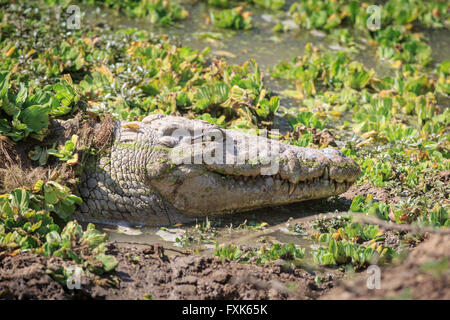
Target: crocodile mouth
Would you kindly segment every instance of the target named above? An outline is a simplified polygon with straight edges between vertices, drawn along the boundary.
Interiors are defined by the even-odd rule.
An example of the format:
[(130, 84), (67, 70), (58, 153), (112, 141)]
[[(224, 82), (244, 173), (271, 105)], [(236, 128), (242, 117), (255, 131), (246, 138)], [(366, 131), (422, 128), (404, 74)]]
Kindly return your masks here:
[(227, 174), (221, 171), (208, 169), (203, 166), (179, 166), (163, 184), (157, 182), (153, 184), (167, 201), (189, 216), (224, 214), (251, 210), (263, 207), (284, 205), (296, 202), (333, 196), (343, 193), (356, 181), (355, 175), (350, 175), (345, 179), (335, 179), (330, 173), (330, 168), (326, 165), (321, 175), (295, 182), (283, 177), (280, 173), (272, 175), (255, 175)]
[(297, 189), (304, 190), (305, 185), (312, 186), (316, 185), (319, 186), (324, 186), (324, 185), (332, 187), (334, 186), (335, 192), (340, 192), (344, 187), (346, 191), (356, 181), (351, 177), (339, 182), (331, 177), (329, 175), (329, 170), (327, 166), (321, 176), (309, 179), (301, 180), (295, 183), (290, 181), (290, 180), (282, 177), (281, 174), (271, 175), (259, 175), (255, 176), (243, 175), (226, 175), (219, 172), (211, 171), (219, 175), (224, 179), (231, 179), (232, 183), (239, 186), (250, 185), (259, 185), (273, 182), (283, 190), (286, 190), (288, 196), (292, 196), (296, 194)]

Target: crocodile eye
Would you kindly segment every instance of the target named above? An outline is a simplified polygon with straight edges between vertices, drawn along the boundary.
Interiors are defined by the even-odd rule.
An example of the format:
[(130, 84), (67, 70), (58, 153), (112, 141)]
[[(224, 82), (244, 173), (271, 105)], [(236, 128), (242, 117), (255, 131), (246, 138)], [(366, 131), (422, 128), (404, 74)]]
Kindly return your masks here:
[(207, 142), (211, 141), (215, 141), (216, 137), (213, 135), (206, 134), (204, 135), (203, 136), (203, 141), (207, 141)]
[(213, 130), (208, 132), (203, 135), (203, 141), (212, 142), (216, 142), (223, 141), (224, 137), (223, 135), (224, 133), (220, 130)]
[(164, 136), (159, 139), (159, 144), (160, 144), (166, 147), (173, 148), (178, 142), (178, 140), (172, 137), (168, 136)]

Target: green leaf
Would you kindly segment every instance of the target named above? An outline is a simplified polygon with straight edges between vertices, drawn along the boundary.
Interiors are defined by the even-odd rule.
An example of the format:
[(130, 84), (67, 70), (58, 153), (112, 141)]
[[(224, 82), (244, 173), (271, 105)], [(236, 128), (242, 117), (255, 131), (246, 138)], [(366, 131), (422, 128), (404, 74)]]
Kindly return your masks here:
[(55, 246), (59, 246), (59, 245), (61, 242), (61, 238), (58, 232), (54, 231), (50, 231), (46, 236), (46, 242), (50, 245)]
[(68, 198), (69, 199), (75, 203), (75, 204), (80, 205), (84, 202), (83, 201), (82, 198), (74, 195), (69, 195)]
[(48, 204), (55, 204), (59, 201), (55, 190), (52, 186), (51, 184), (47, 183), (44, 186), (44, 194), (45, 202)]
[(95, 257), (95, 258), (103, 264), (105, 273), (106, 272), (108, 272), (116, 268), (118, 264), (118, 261), (113, 256), (104, 254), (100, 254)]
[(28, 209), (29, 205), (29, 201), (30, 199), (28, 193), (25, 189), (17, 189), (12, 191), (11, 192), (11, 205), (16, 208), (19, 208), (21, 212), (22, 212)]
[(2, 100), (2, 105), (3, 109), (8, 116), (16, 118), (18, 116), (19, 116), (21, 109), (17, 106), (15, 104), (11, 103), (7, 96), (4, 96)]
[(0, 74), (0, 98), (5, 98), (7, 95), (9, 87), (10, 74), (9, 72), (1, 71)]
[(15, 99), (15, 103), (21, 106), (23, 104), (24, 104), (28, 95), (28, 91), (26, 87), (21, 83), (20, 86), (19, 92), (18, 92), (16, 97)]
[(33, 105), (23, 110), (20, 117), (22, 122), (25, 124), (35, 132), (38, 132), (45, 128), (47, 128), (49, 124), (48, 109), (37, 105)]

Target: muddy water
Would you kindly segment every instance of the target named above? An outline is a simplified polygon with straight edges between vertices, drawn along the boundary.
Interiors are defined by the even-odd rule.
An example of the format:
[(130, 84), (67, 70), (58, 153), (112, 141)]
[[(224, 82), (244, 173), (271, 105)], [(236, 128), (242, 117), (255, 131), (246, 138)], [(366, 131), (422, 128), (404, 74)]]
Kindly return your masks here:
[[(264, 244), (283, 243), (293, 243), (298, 246), (306, 249), (307, 257), (309, 257), (312, 250), (317, 247), (318, 243), (307, 238), (306, 230), (294, 228), (294, 224), (289, 221), (293, 219), (304, 221), (310, 225), (311, 216), (325, 215), (331, 212), (341, 211), (345, 214), (346, 207), (343, 203), (338, 205), (326, 200), (314, 200), (281, 207), (268, 208), (225, 216), (215, 216), (207, 218), (200, 218), (194, 223), (171, 226), (164, 228), (151, 227), (133, 228), (126, 226), (95, 225), (108, 233), (111, 241), (121, 246), (138, 246), (155, 243), (160, 243), (166, 248), (171, 248), (176, 250), (199, 251), (213, 253), (216, 242), (220, 244), (234, 244), (255, 247), (259, 247)], [(211, 228), (204, 228), (199, 232), (199, 226), (205, 226), (209, 221)], [(175, 239), (182, 240), (188, 234), (189, 240), (182, 242)], [(271, 227), (275, 227), (268, 232), (264, 231)], [(261, 228), (262, 224), (266, 227)]]
[[(150, 25), (145, 19), (129, 19), (111, 10), (99, 9), (87, 6), (82, 9), (86, 14), (85, 19), (89, 22), (99, 23), (116, 28), (135, 28), (147, 30), (157, 35), (165, 34), (175, 43), (201, 50), (207, 47), (211, 48), (211, 53), (223, 56), (230, 64), (241, 64), (250, 59), (255, 59), (261, 68), (267, 75), (265, 80), (266, 86), (281, 98), (281, 105), (287, 107), (297, 107), (298, 102), (281, 94), (283, 90), (294, 88), (288, 81), (271, 79), (267, 73), (271, 67), (283, 60), (290, 61), (293, 57), (304, 54), (304, 44), (311, 42), (320, 48), (336, 50), (347, 49), (344, 45), (319, 33), (302, 30), (293, 30), (287, 33), (275, 33), (270, 30), (281, 17), (266, 10), (253, 9), (253, 29), (246, 31), (222, 30), (206, 23), (210, 9), (204, 2), (194, 5), (184, 5), (191, 15), (188, 19), (173, 26), (163, 28)], [(257, 224), (265, 221), (270, 226), (279, 224), (282, 228), (290, 216), (296, 218), (334, 211), (338, 208), (324, 200), (307, 202), (281, 208), (271, 208), (237, 215), (232, 217), (209, 218), (216, 226), (217, 234), (205, 243), (189, 242), (184, 246), (192, 250), (197, 249), (213, 250), (213, 244), (216, 240), (220, 243), (228, 242), (241, 243), (244, 238), (245, 245), (261, 246), (261, 240), (269, 241), (291, 242), (308, 249), (317, 245), (300, 235), (289, 235), (279, 230), (263, 237), (248, 239), (248, 235), (259, 232), (247, 227), (235, 228), (242, 224)], [(195, 224), (171, 227), (171, 229), (183, 229), (161, 236), (161, 230), (157, 228), (132, 229), (103, 227), (111, 235), (111, 240), (125, 246), (139, 243), (143, 245), (158, 242), (166, 246), (180, 249), (180, 245), (173, 241), (177, 234), (181, 235), (186, 229), (190, 234), (195, 228)], [(429, 36), (435, 62), (440, 62), (447, 59), (450, 46), (449, 30), (424, 31)], [(359, 41), (360, 52), (356, 54), (356, 58), (370, 68), (374, 68), (380, 75), (388, 75), (390, 71), (387, 64), (376, 57), (376, 51)], [(278, 117), (274, 123), (282, 131), (287, 127), (282, 118)], [(206, 34), (214, 35), (214, 39), (205, 37)], [(205, 222), (199, 219), (199, 223)]]

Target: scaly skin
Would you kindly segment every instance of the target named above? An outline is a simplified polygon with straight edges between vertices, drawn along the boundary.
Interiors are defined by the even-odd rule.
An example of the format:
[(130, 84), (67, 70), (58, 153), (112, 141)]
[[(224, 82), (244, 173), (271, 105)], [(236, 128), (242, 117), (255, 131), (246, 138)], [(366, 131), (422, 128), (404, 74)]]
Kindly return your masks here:
[[(295, 202), (332, 196), (345, 192), (360, 175), (360, 169), (353, 160), (342, 156), (339, 151), (328, 148), (320, 150), (287, 145), (274, 140), (230, 130), (225, 130), (207, 122), (163, 115), (150, 115), (141, 122), (117, 123), (114, 130), (114, 141), (110, 154), (95, 161), (83, 173), (80, 190), (84, 201), (78, 219), (107, 223), (125, 222), (129, 224), (164, 225), (189, 221), (196, 217), (245, 211), (261, 207), (282, 205)], [(246, 141), (239, 145), (233, 141)]]

